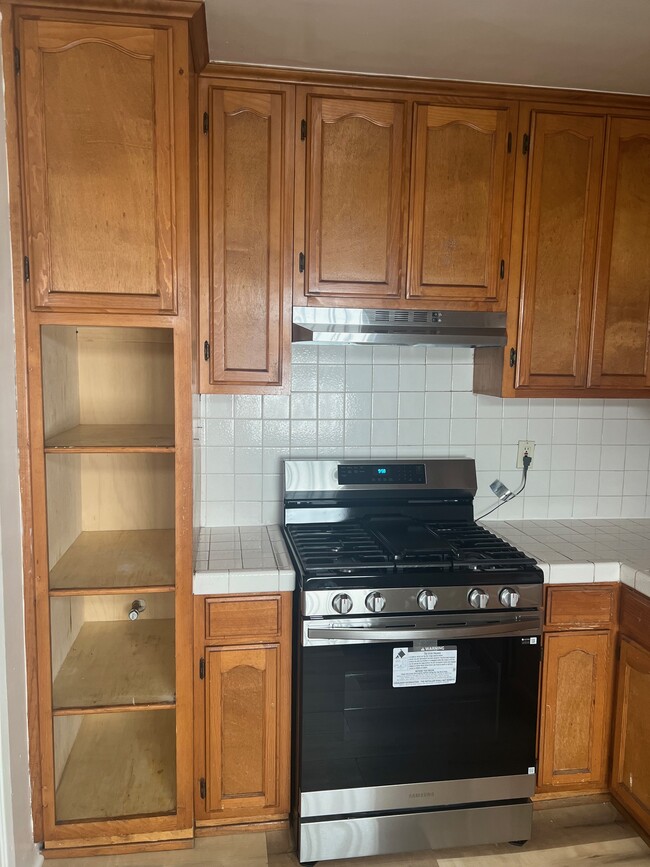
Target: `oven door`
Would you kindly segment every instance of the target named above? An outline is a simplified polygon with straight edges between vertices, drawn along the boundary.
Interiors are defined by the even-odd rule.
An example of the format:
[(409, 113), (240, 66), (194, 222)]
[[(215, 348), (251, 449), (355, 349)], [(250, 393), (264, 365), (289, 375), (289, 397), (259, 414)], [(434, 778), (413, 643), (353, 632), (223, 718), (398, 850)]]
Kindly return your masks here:
[(534, 791), (536, 729), (542, 619), (536, 611), (523, 614), (424, 615), (416, 618), (393, 617), (303, 622), (300, 668), (300, 718), (298, 770), (301, 818), (309, 817), (424, 808), (528, 798)]

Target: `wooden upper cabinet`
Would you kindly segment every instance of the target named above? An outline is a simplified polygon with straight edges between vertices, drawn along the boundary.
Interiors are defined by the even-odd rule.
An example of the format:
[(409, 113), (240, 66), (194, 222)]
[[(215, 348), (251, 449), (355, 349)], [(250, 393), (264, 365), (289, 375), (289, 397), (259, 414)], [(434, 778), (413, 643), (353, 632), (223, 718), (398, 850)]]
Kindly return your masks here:
[(520, 321), (516, 385), (534, 388), (578, 388), (586, 386), (596, 253), (599, 204), (606, 121), (605, 116), (598, 116), (531, 111), (530, 147), (525, 210)]
[[(25, 17), (18, 20), (22, 65), (20, 79), (22, 145), (25, 168), (26, 230), (30, 271), (28, 284), (33, 308), (112, 312), (176, 312), (176, 235), (180, 228), (176, 211), (184, 202), (175, 199), (175, 159), (187, 151), (180, 133), (173, 148), (175, 122), (187, 122), (189, 110), (187, 29), (175, 22), (139, 18), (137, 26), (124, 20), (95, 24), (82, 13), (58, 17), (48, 10), (49, 18)], [(181, 179), (186, 183), (187, 166)]]
[(279, 85), (254, 87), (202, 81), (200, 94), (205, 111), (204, 128), (209, 130), (200, 143), (200, 313), (201, 391), (234, 393), (287, 390), (291, 320), (291, 274), (293, 199), (293, 89)]
[(299, 121), (304, 120), (305, 143), (299, 140), (298, 171), (296, 190), (296, 303), (305, 303), (305, 298), (324, 298), (329, 305), (338, 298), (352, 306), (363, 306), (364, 299), (396, 299), (404, 295), (404, 280), (407, 188), (405, 167), (406, 151), (406, 102), (382, 98), (317, 95), (298, 88)]
[(494, 308), (504, 309), (508, 261), (503, 247), (509, 243), (514, 155), (508, 152), (508, 144), (512, 145), (513, 123), (517, 112), (511, 107), (465, 107), (454, 105), (415, 104), (414, 136), (412, 157), (408, 296), (446, 302), (486, 302)]
[(610, 120), (604, 176), (599, 264), (597, 276), (591, 364), (589, 382), (590, 386), (622, 389), (637, 389), (650, 387), (650, 358), (649, 325), (650, 303), (650, 120), (617, 118)]

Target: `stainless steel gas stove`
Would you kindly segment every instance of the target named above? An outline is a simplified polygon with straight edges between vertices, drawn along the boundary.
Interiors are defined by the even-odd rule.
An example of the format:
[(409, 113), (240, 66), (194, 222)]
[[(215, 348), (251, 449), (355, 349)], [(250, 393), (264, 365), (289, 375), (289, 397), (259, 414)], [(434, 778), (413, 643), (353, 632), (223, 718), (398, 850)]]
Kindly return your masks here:
[(474, 462), (465, 458), (412, 461), (286, 461), (284, 533), (299, 577), (296, 598), (294, 814), (299, 860), (303, 862), (478, 843), (527, 840), (530, 836), (536, 767), (535, 742), (542, 621), (542, 573), (536, 562), (473, 521), (476, 476)]

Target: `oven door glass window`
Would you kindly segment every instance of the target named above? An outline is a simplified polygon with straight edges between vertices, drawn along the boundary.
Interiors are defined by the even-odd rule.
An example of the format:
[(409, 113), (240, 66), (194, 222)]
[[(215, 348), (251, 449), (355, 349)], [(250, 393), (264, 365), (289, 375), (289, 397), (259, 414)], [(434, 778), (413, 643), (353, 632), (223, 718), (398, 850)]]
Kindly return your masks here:
[(310, 647), (301, 650), (302, 706), (301, 710), (300, 787), (302, 792), (508, 775), (527, 774), (535, 764), (535, 748), (540, 647), (539, 640), (518, 637), (444, 640), (444, 647), (457, 649), (455, 682), (429, 686), (393, 687), (393, 649), (414, 647), (408, 642)]

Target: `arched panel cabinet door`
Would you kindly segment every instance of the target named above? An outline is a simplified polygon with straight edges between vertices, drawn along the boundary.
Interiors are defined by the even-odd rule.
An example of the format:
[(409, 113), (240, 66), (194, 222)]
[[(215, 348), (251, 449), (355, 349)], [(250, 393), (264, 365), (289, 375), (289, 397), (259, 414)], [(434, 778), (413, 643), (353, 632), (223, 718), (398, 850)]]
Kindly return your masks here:
[(27, 16), (18, 18), (18, 37), (21, 55), (20, 96), (22, 151), (25, 169), (25, 214), (29, 271), (25, 273), (32, 309), (113, 312), (177, 312), (177, 245), (183, 244), (187, 217), (184, 193), (176, 187), (176, 170), (185, 179), (188, 135), (189, 80), (187, 30), (184, 23), (138, 17), (136, 26), (123, 17), (97, 16), (89, 21), (83, 13), (57, 13), (47, 9), (47, 17)]
[(302, 126), (297, 147), (298, 180), (296, 191), (295, 303), (305, 303), (305, 299), (323, 298), (325, 304), (348, 303), (352, 306), (366, 306), (380, 299), (397, 299), (404, 296), (407, 185), (406, 120), (406, 99), (374, 99), (365, 94), (340, 96), (308, 92), (298, 88), (298, 119)]
[(605, 116), (549, 112), (533, 110), (531, 115), (524, 230), (516, 387), (559, 389), (584, 388), (586, 384), (596, 256), (599, 206), (606, 123)]
[(415, 104), (411, 190), (411, 205), (408, 297), (460, 303), (464, 306), (478, 305), (505, 310), (508, 265), (507, 246), (509, 241), (514, 167), (513, 143), (516, 106), (505, 103), (492, 106)]
[(599, 262), (597, 276), (589, 385), (600, 388), (643, 389), (650, 385), (650, 119), (610, 118), (604, 175), (604, 184), (601, 211)]
[(289, 390), (291, 322), (291, 263), (293, 207), (293, 87), (281, 85), (206, 80), (201, 81), (200, 91), (203, 131), (199, 144), (200, 324), (200, 351), (201, 391), (205, 393), (270, 393)]

